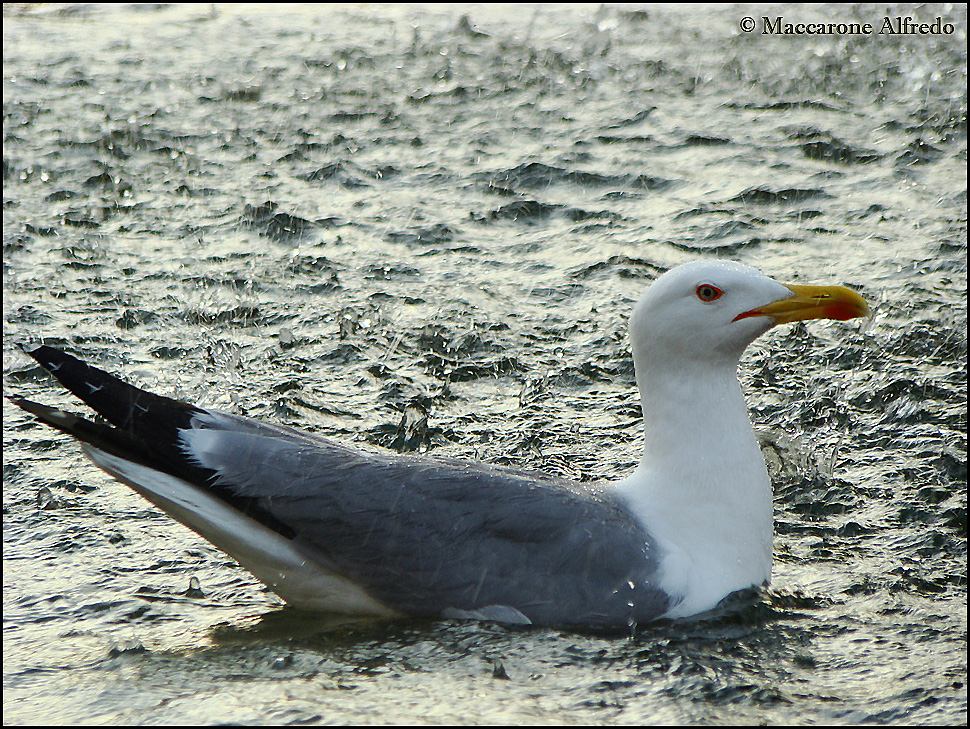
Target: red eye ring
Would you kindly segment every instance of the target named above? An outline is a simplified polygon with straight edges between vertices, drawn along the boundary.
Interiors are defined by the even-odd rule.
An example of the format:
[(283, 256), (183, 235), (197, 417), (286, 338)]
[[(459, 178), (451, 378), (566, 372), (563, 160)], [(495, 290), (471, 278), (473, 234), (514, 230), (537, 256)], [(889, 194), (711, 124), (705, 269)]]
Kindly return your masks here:
[(698, 285), (695, 291), (698, 298), (705, 303), (709, 303), (717, 300), (723, 295), (723, 291), (712, 284), (703, 283)]

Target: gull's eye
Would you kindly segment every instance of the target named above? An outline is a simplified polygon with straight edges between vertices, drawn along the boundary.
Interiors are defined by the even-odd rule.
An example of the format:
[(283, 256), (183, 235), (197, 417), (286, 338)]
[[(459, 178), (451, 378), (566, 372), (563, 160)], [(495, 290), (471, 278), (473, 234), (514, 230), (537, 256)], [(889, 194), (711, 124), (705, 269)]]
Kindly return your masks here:
[(712, 302), (723, 296), (723, 291), (711, 284), (699, 284), (695, 291), (698, 298), (704, 302)]

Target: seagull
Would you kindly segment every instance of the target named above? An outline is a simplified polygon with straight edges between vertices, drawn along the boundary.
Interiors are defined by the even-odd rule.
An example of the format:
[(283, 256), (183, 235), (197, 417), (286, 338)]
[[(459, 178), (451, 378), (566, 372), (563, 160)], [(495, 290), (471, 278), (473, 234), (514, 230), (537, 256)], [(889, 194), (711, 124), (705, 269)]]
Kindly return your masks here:
[(142, 390), (48, 345), (27, 353), (101, 417), (89, 419), (17, 397), (10, 400), (40, 421), (74, 437), (96, 465), (228, 554), (287, 603), (308, 611), (377, 618), (471, 619), (516, 624), (612, 628), (705, 613), (733, 592), (767, 584), (771, 575), (773, 524), (771, 481), (751, 426), (737, 374), (741, 354), (750, 343), (776, 325), (811, 319), (847, 320), (871, 314), (862, 296), (842, 286), (782, 285), (751, 268), (729, 261), (696, 261), (672, 268), (654, 281), (636, 305), (629, 327), (644, 424), (644, 450), (638, 467), (625, 479), (584, 484), (548, 474), (471, 461), (367, 450), (292, 428), (194, 405)]

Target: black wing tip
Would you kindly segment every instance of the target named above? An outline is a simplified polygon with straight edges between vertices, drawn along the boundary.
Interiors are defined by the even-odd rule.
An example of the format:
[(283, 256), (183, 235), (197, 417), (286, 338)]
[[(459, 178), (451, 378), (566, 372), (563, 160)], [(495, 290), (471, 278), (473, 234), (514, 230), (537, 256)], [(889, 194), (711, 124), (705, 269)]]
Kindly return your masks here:
[(30, 343), (19, 343), (17, 346), (23, 353), (37, 360), (38, 358), (38, 354), (43, 350), (62, 351), (49, 345)]
[[(25, 353), (33, 359), (68, 391), (78, 398), (105, 420), (125, 432), (127, 436), (141, 442), (150, 450), (161, 450), (176, 458), (180, 455), (169, 451), (178, 449), (179, 431), (190, 426), (192, 418), (203, 410), (191, 404), (142, 389), (53, 346), (41, 344), (31, 347), (21, 347)], [(38, 404), (29, 404), (24, 408), (47, 424), (75, 435), (77, 434), (62, 426), (66, 423)]]
[(84, 447), (90, 447), (132, 462), (139, 463), (160, 470), (166, 470), (157, 461), (147, 444), (129, 433), (104, 423), (88, 419), (76, 414), (19, 397), (7, 397), (10, 401), (30, 414), (39, 422), (74, 438)]
[(72, 433), (77, 422), (84, 419), (80, 416), (18, 396), (6, 396), (10, 402), (33, 416), (44, 423), (65, 432)]
[(37, 344), (35, 345), (20, 345), (20, 349), (27, 355), (33, 359), (45, 369), (53, 374), (59, 365), (65, 361), (74, 362), (78, 364), (88, 366), (83, 361), (59, 348), (44, 344)]
[[(92, 419), (16, 395), (5, 395), (10, 402), (34, 417), (36, 421), (71, 436), (84, 444), (133, 462), (192, 481), (201, 473), (208, 479), (212, 475), (187, 462), (181, 445), (180, 430), (189, 426), (189, 421), (198, 408), (188, 404), (141, 390), (54, 347), (42, 345), (31, 350), (23, 349), (70, 391), (96, 412)], [(87, 393), (89, 379), (100, 386)]]

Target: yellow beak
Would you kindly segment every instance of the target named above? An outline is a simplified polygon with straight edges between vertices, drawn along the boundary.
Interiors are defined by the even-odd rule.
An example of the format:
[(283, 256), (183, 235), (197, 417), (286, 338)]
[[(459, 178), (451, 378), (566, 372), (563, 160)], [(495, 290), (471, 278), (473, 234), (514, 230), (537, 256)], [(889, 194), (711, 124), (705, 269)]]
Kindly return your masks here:
[(800, 320), (825, 319), (846, 320), (870, 315), (870, 308), (859, 294), (845, 287), (834, 286), (785, 285), (794, 295), (745, 312), (735, 317), (734, 321), (750, 317), (763, 316), (772, 318), (775, 324), (783, 324)]

